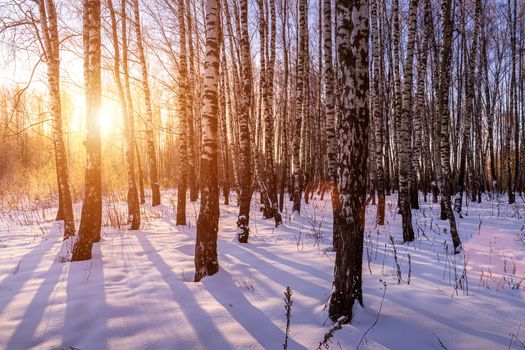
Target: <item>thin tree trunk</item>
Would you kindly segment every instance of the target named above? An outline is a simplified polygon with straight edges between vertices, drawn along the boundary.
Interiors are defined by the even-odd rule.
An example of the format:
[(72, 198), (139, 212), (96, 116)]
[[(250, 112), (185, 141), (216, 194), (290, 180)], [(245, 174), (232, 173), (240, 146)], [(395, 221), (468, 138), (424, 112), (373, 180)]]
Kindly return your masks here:
[(466, 159), (474, 110), (474, 83), (475, 69), (477, 50), (477, 38), (479, 31), (481, 11), (481, 0), (476, 0), (476, 5), (473, 38), (468, 65), (468, 70), (466, 90), (466, 112), (464, 118), (464, 126), (462, 138), (463, 140), (463, 145), (461, 149), (458, 178), (456, 192), (454, 207), (455, 211), (462, 217), (462, 204), (463, 192), (465, 188)]
[(448, 104), (449, 100), (450, 74), (450, 67), (452, 52), (452, 41), (453, 19), (451, 15), (452, 0), (442, 0), (441, 6), (443, 26), (442, 34), (443, 36), (443, 45), (441, 62), (439, 102), (438, 115), (440, 118), (441, 131), (440, 129), (440, 148), (441, 168), (440, 188), (443, 208), (450, 225), (450, 232), (453, 240), (454, 252), (458, 252), (461, 247), (461, 241), (458, 234), (454, 215), (451, 204), (450, 193), (450, 181), (451, 175), (449, 130), (450, 118)]
[(150, 87), (148, 80), (148, 72), (143, 44), (143, 40), (141, 28), (139, 3), (138, 0), (132, 0), (134, 11), (134, 21), (133, 21), (135, 29), (138, 55), (141, 67), (142, 86), (145, 100), (146, 114), (146, 138), (148, 161), (148, 169), (150, 181), (150, 185), (152, 190), (152, 206), (156, 206), (160, 204), (160, 188), (158, 176), (157, 162), (154, 135), (153, 116)]
[(399, 192), (402, 216), (403, 238), (403, 242), (409, 242), (414, 240), (414, 235), (412, 219), (410, 193), (411, 157), (411, 135), (412, 113), (412, 92), (413, 64), (415, 37), (416, 32), (418, 0), (411, 0), (409, 11), (409, 28), (407, 50), (405, 62), (405, 67), (403, 89), (402, 114), (400, 122), (399, 139), (399, 178), (400, 190)]
[(307, 55), (305, 38), (306, 38), (307, 25), (306, 20), (306, 0), (299, 0), (299, 42), (296, 87), (296, 93), (295, 120), (293, 144), (293, 165), (294, 169), (293, 174), (293, 205), (292, 212), (300, 213), (301, 204), (302, 184), (301, 155), (301, 129), (304, 117), (307, 112), (303, 106), (304, 86), (304, 75), (307, 74), (304, 70), (305, 55)]
[(64, 220), (64, 240), (75, 235), (74, 216), (70, 188), (67, 156), (63, 136), (63, 132), (60, 90), (60, 68), (59, 45), (59, 39), (56, 10), (54, 0), (38, 0), (40, 18), (40, 22), (45, 51), (45, 56), (48, 70), (47, 74), (50, 97), (50, 104), (53, 121), (53, 142), (54, 146), (59, 199), (59, 207), (56, 220)]
[[(108, 6), (110, 13), (112, 38), (114, 53), (114, 74), (122, 115), (124, 128), (124, 132), (126, 140), (126, 156), (128, 187), (127, 201), (128, 207), (128, 223), (133, 231), (140, 228), (140, 209), (135, 174), (135, 168), (134, 164), (135, 160), (134, 149), (134, 134), (131, 132), (129, 111), (121, 79), (120, 66), (120, 53), (118, 37), (117, 24), (115, 11), (111, 0), (108, 0)], [(125, 20), (122, 20), (123, 30), (123, 38), (127, 38), (124, 32), (126, 29)], [(123, 0), (121, 4), (125, 15), (125, 10), (126, 2)]]
[(179, 0), (178, 5), (179, 37), (179, 44), (180, 48), (179, 57), (179, 89), (178, 93), (179, 119), (179, 135), (178, 139), (179, 159), (179, 173), (177, 197), (178, 196), (176, 222), (177, 225), (186, 225), (186, 203), (187, 181), (188, 172), (187, 168), (188, 160), (188, 113), (188, 86), (186, 51), (186, 41), (185, 10), (184, 8), (185, 0)]
[(372, 53), (373, 75), (372, 83), (373, 93), (373, 110), (374, 132), (375, 139), (373, 143), (374, 147), (376, 167), (376, 187), (378, 195), (378, 202), (376, 218), (377, 225), (384, 225), (385, 217), (385, 190), (384, 183), (383, 160), (383, 138), (382, 127), (384, 122), (382, 113), (381, 100), (382, 92), (380, 89), (380, 69), (379, 42), (377, 18), (377, 0), (372, 0), (371, 9)]
[(190, 201), (194, 202), (198, 199), (196, 174), (195, 135), (194, 125), (196, 118), (196, 107), (195, 94), (196, 76), (194, 64), (195, 58), (194, 58), (192, 17), (190, 10), (190, 0), (188, 0), (186, 15), (187, 25), (189, 60), (189, 76), (187, 90), (189, 105), (187, 109), (188, 139), (187, 152), (188, 162), (187, 166), (188, 168), (188, 185), (190, 189)]
[(252, 185), (251, 181), (252, 175), (251, 152), (251, 137), (249, 124), (252, 98), (252, 82), (251, 59), (250, 46), (248, 28), (248, 4), (247, 0), (241, 0), (241, 17), (240, 15), (242, 33), (241, 40), (242, 74), (243, 87), (241, 101), (241, 109), (239, 114), (240, 144), (240, 153), (241, 187), (240, 206), (237, 224), (238, 228), (238, 240), (242, 243), (247, 243), (250, 231), (249, 226), (250, 205), (252, 196)]

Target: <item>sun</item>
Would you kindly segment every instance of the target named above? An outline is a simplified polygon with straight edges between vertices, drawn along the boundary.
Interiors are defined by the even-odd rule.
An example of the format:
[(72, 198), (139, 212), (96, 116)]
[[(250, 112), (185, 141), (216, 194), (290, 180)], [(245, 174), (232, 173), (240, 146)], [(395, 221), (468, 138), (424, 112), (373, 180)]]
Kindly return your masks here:
[(99, 119), (100, 131), (102, 136), (109, 136), (118, 133), (118, 125), (117, 120), (120, 115), (119, 108), (117, 104), (107, 100), (103, 100), (101, 104), (99, 115)]

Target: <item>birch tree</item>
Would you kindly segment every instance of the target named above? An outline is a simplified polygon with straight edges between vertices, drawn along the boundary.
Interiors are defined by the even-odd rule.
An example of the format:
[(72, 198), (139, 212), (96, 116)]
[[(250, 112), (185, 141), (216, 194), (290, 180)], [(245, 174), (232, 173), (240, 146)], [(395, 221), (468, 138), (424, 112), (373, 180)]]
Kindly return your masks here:
[[(113, 5), (112, 0), (108, 0), (108, 7), (110, 12), (111, 24), (111, 31), (114, 54), (114, 62), (113, 71), (117, 88), (118, 96), (120, 104), (124, 128), (124, 135), (126, 139), (126, 159), (128, 187), (127, 201), (128, 207), (128, 223), (133, 231), (140, 228), (140, 211), (135, 172), (134, 129), (133, 115), (129, 108), (128, 103), (121, 78), (120, 65), (120, 51), (118, 37), (116, 14)], [(125, 34), (126, 28), (125, 20), (122, 20), (122, 26), (123, 40), (128, 36)], [(121, 3), (122, 10), (125, 16), (126, 1), (124, 0)]]
[(443, 204), (443, 209), (450, 226), (450, 232), (453, 240), (454, 252), (458, 252), (461, 248), (461, 241), (458, 234), (455, 217), (452, 209), (450, 195), (450, 183), (451, 175), (449, 130), (450, 124), (450, 113), (448, 105), (449, 101), (450, 75), (450, 68), (452, 52), (452, 41), (453, 19), (451, 13), (451, 0), (442, 0), (441, 7), (443, 27), (442, 32), (442, 41), (443, 45), (441, 59), (438, 105), (438, 121), (440, 125), (440, 147), (441, 175), (439, 180), (440, 184), (441, 199)]
[(74, 217), (72, 204), (68, 166), (66, 151), (64, 143), (60, 91), (60, 50), (57, 18), (57, 14), (54, 0), (38, 0), (38, 5), (40, 17), (41, 34), (47, 66), (47, 74), (50, 97), (49, 99), (53, 121), (53, 142), (54, 146), (59, 199), (59, 206), (56, 220), (64, 220), (64, 240), (75, 235)]
[(307, 29), (306, 10), (307, 12), (306, 0), (299, 0), (299, 42), (297, 66), (295, 113), (296, 113), (294, 130), (293, 147), (293, 206), (292, 211), (300, 214), (303, 176), (301, 166), (301, 132), (304, 118), (307, 112), (304, 101), (304, 81), (306, 73), (305, 70), (305, 62), (307, 54), (307, 42), (306, 44)]
[(239, 214), (237, 222), (239, 242), (244, 243), (248, 242), (250, 230), (249, 229), (250, 205), (252, 194), (252, 189), (251, 138), (249, 125), (252, 96), (252, 79), (251, 60), (250, 45), (248, 29), (248, 4), (247, 0), (241, 0), (240, 4), (241, 40), (240, 46), (242, 65), (242, 85), (240, 109), (239, 114), (240, 162), (239, 166), (241, 175), (241, 185), (239, 205)]
[(102, 213), (101, 162), (101, 145), (99, 116), (101, 97), (101, 35), (100, 0), (83, 0), (83, 24), (84, 70), (87, 121), (86, 126), (86, 159), (84, 196), (78, 238), (74, 245), (72, 252), (72, 261), (87, 260), (91, 259), (92, 244), (100, 240)]
[(195, 282), (200, 281), (203, 277), (215, 274), (219, 268), (217, 253), (217, 243), (219, 212), (219, 198), (217, 158), (218, 150), (218, 88), (220, 56), (219, 35), (220, 8), (218, 0), (206, 0), (206, 48), (204, 74), (205, 74), (202, 116), (202, 144), (201, 167), (201, 204), (197, 224), (197, 229), (195, 253)]
[(412, 220), (410, 196), (410, 171), (412, 163), (411, 160), (411, 148), (412, 102), (412, 78), (415, 37), (416, 32), (418, 0), (411, 0), (409, 8), (409, 28), (407, 48), (407, 52), (405, 60), (405, 67), (403, 87), (403, 96), (399, 128), (399, 144), (398, 148), (399, 158), (399, 193), (403, 225), (403, 242), (409, 242), (414, 240), (414, 233), (412, 225)]
[(329, 315), (334, 322), (345, 316), (348, 323), (351, 319), (354, 300), (363, 305), (362, 284), (362, 263), (365, 217), (365, 204), (367, 177), (369, 111), (368, 102), (369, 94), (368, 39), (369, 35), (368, 8), (368, 0), (338, 0), (336, 6), (337, 19), (336, 24), (336, 44), (339, 66), (339, 83), (341, 94), (338, 102), (340, 116), (338, 132), (338, 183), (340, 194), (340, 205), (334, 225), (334, 229), (339, 237), (336, 243), (336, 258), (334, 272), (334, 284), (329, 307)]
[(178, 148), (179, 150), (179, 171), (177, 211), (176, 225), (186, 225), (186, 202), (187, 182), (188, 172), (187, 168), (188, 162), (188, 111), (189, 107), (188, 104), (189, 98), (188, 90), (189, 86), (187, 82), (187, 71), (188, 73), (186, 54), (186, 38), (185, 19), (186, 15), (185, 8), (185, 0), (178, 0), (179, 42), (180, 49), (179, 56), (179, 77), (178, 88), (179, 126)]
[(153, 115), (151, 97), (151, 93), (148, 78), (148, 69), (143, 44), (143, 39), (140, 18), (140, 10), (138, 0), (132, 0), (134, 11), (134, 18), (133, 22), (135, 30), (137, 46), (137, 52), (141, 68), (141, 81), (144, 95), (146, 111), (146, 131), (147, 159), (148, 169), (152, 194), (152, 206), (156, 206), (160, 204), (160, 188), (158, 176), (158, 172), (153, 125)]

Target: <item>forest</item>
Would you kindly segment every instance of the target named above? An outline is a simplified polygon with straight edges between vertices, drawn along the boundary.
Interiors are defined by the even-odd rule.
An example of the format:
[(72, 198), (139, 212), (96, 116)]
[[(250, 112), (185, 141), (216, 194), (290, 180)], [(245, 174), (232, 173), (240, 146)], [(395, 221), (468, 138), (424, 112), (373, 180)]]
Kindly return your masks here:
[(525, 160), (525, 0), (0, 0), (0, 349), (525, 349)]

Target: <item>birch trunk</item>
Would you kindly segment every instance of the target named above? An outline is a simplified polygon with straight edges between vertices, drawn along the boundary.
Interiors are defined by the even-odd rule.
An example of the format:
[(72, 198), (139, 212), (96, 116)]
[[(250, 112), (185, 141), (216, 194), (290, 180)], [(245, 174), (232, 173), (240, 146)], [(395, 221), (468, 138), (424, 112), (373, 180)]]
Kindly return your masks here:
[(204, 93), (202, 116), (202, 140), (201, 171), (201, 204), (197, 224), (197, 229), (195, 253), (195, 282), (200, 281), (203, 277), (215, 274), (219, 268), (217, 253), (217, 242), (219, 215), (219, 199), (217, 158), (218, 148), (218, 90), (220, 50), (219, 37), (220, 8), (218, 0), (206, 0), (206, 43)]
[(93, 243), (100, 240), (102, 213), (101, 165), (101, 146), (99, 116), (101, 96), (101, 35), (100, 0), (83, 0), (83, 33), (84, 55), (84, 73), (86, 96), (86, 114), (87, 118), (86, 129), (86, 143), (85, 191), (78, 238), (74, 245), (72, 252), (72, 261), (90, 260)]
[(75, 235), (74, 216), (70, 188), (70, 184), (67, 158), (63, 135), (62, 115), (60, 93), (60, 72), (59, 39), (57, 17), (54, 0), (38, 0), (41, 30), (44, 43), (45, 57), (47, 65), (47, 74), (50, 97), (50, 106), (53, 123), (53, 142), (54, 146), (59, 199), (59, 209), (56, 220), (64, 220), (64, 240)]
[(142, 31), (141, 27), (139, 3), (138, 0), (132, 0), (134, 11), (134, 19), (133, 23), (135, 28), (137, 45), (138, 56), (141, 67), (141, 79), (145, 102), (146, 112), (146, 137), (149, 179), (152, 191), (152, 206), (156, 206), (160, 204), (160, 187), (158, 177), (158, 173), (155, 144), (153, 125), (153, 114), (151, 100), (151, 94), (148, 79), (148, 72), (143, 43)]
[(352, 319), (352, 308), (355, 300), (363, 305), (362, 284), (362, 262), (365, 218), (365, 205), (367, 174), (369, 112), (368, 101), (369, 87), (368, 54), (368, 0), (338, 0), (336, 6), (337, 17), (336, 26), (336, 44), (339, 66), (339, 83), (341, 93), (339, 101), (338, 156), (338, 184), (340, 192), (340, 206), (334, 228), (338, 233), (339, 238), (336, 245), (336, 258), (334, 272), (334, 289), (330, 300), (329, 313), (331, 320), (336, 321), (343, 317), (347, 323)]

